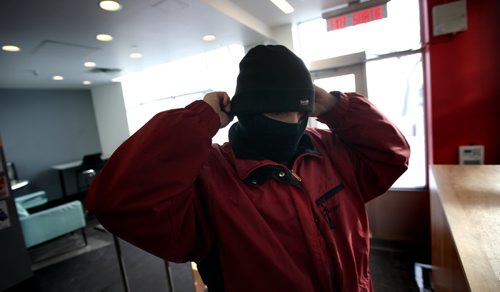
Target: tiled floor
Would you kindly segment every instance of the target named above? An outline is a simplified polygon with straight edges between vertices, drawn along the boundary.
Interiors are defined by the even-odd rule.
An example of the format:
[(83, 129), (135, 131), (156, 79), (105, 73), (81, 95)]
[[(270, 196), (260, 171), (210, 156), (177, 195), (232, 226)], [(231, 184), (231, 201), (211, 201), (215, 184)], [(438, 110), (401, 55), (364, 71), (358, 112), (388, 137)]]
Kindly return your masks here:
[[(26, 292), (85, 291), (121, 292), (125, 291), (115, 247), (111, 235), (93, 228), (96, 225), (90, 222), (87, 232), (89, 243), (87, 247), (82, 247), (83, 241), (81, 234), (77, 233), (55, 241), (31, 251), (32, 258), (38, 262), (33, 265), (34, 277), (8, 291), (13, 292), (21, 291)], [(376, 241), (372, 243), (371, 260), (371, 269), (376, 292), (393, 292), (419, 291), (414, 280), (414, 268), (415, 256), (414, 249), (407, 246), (390, 242)], [(137, 292), (144, 292), (169, 291), (164, 261), (125, 242), (120, 241), (130, 291)], [(189, 264), (171, 264), (175, 292), (193, 292), (193, 288), (191, 270)], [(39, 261), (40, 257), (49, 255), (55, 250), (58, 255)], [(60, 254), (69, 248), (73, 250)]]

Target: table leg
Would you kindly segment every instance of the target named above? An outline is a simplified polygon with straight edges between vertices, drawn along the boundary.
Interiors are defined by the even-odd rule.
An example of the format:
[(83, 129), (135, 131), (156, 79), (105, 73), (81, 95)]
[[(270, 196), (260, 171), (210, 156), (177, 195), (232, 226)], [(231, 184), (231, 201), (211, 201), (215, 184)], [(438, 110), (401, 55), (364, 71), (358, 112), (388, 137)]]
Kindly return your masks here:
[(64, 181), (64, 175), (63, 170), (58, 170), (60, 183), (61, 184), (62, 196), (62, 197), (66, 197), (67, 193)]

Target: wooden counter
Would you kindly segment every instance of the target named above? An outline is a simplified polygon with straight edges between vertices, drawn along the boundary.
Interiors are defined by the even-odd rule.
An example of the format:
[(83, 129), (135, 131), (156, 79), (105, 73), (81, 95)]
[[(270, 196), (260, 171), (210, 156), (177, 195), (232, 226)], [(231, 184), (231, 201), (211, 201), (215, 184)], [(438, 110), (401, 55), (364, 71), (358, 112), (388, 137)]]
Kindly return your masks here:
[(430, 169), (431, 221), (432, 243), (432, 278), (435, 291), (471, 291), (475, 292), (500, 291), (500, 166), (494, 165), (473, 166), (469, 165), (433, 165)]

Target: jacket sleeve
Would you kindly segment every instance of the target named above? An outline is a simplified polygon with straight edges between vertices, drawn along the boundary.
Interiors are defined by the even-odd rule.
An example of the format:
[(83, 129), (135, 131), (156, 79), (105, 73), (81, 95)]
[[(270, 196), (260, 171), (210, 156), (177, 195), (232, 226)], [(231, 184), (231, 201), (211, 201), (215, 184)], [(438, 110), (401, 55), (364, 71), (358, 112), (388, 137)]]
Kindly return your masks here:
[(344, 180), (350, 180), (351, 185), (356, 185), (366, 202), (387, 191), (396, 180), (407, 170), (410, 153), (410, 147), (403, 135), (368, 99), (356, 93), (337, 93), (339, 100), (332, 110), (318, 117), (318, 120), (328, 125), (333, 134), (333, 138), (323, 142), (329, 145), (329, 154), (333, 162), (339, 165), (350, 166), (340, 171)]
[(209, 246), (213, 236), (209, 223), (204, 220), (204, 211), (200, 203), (199, 191), (196, 183), (199, 171), (207, 159), (211, 148), (211, 139), (219, 129), (220, 122), (216, 113), (204, 101), (196, 101), (185, 108), (172, 110), (159, 113), (128, 139), (114, 152), (92, 184), (86, 198), (85, 204), (89, 211), (95, 214), (100, 223), (111, 232), (139, 247), (169, 261), (183, 262), (189, 259), (196, 260), (196, 254), (203, 254)]

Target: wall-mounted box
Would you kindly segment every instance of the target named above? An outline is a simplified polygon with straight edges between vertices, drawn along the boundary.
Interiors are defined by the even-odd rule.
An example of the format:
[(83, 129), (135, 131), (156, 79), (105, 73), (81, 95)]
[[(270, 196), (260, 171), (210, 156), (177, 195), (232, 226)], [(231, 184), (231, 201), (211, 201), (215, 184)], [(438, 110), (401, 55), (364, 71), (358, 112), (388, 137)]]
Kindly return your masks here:
[(460, 146), (459, 149), (459, 163), (462, 164), (469, 165), (473, 165), (484, 164), (484, 146), (482, 145), (473, 145), (469, 146)]
[(462, 0), (439, 5), (437, 5), (432, 8), (433, 30), (433, 36), (436, 36), (463, 31), (467, 30), (467, 22), (466, 1)]

